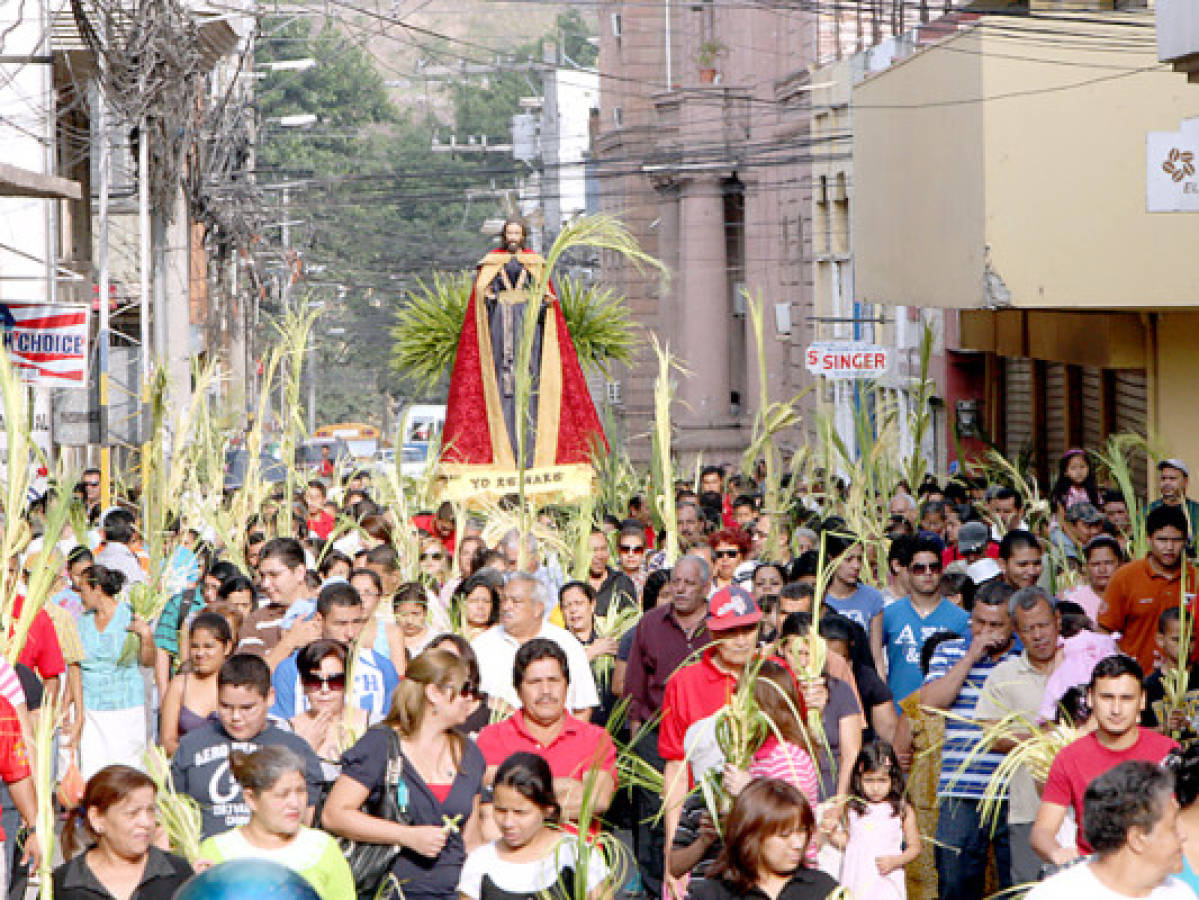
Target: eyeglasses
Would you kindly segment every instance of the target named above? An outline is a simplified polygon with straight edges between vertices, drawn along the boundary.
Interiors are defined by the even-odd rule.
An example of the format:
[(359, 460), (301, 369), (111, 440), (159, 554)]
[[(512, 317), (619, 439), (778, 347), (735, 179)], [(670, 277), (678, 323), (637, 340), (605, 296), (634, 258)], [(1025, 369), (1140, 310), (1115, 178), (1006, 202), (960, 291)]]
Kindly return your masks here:
[(421, 561), (430, 560), (442, 560), (445, 558), (443, 554), (436, 552), (431, 552), (429, 553), (422, 553), (419, 557)]
[(622, 553), (640, 553), (644, 552), (644, 546), (626, 545), (620, 545), (618, 550)]
[(714, 550), (714, 556), (717, 558), (732, 559), (740, 556), (740, 551), (735, 549)]
[(346, 687), (346, 676), (345, 672), (324, 675), (317, 673), (302, 674), (301, 681), (304, 688), (310, 690), (316, 690), (322, 688), (337, 692), (344, 691)]
[(479, 688), (475, 685), (468, 682), (462, 685), (458, 692), (458, 695), (463, 698), (478, 699), (480, 695)]
[(939, 563), (912, 563), (909, 568), (910, 572), (917, 575), (932, 574), (938, 573), (942, 571), (942, 565)]

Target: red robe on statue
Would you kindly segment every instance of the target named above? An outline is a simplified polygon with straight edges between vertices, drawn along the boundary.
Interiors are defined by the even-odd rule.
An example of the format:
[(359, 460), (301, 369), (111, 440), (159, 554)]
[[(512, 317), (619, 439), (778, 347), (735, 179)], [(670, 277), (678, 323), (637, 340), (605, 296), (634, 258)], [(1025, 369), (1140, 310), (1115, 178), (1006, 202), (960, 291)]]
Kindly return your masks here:
[[(482, 260), (465, 315), (451, 378), (442, 443), (442, 463), (487, 467), (497, 470), (516, 472), (515, 438), (510, 434), (503, 415), (484, 294), (512, 254), (497, 250)], [(547, 294), (536, 404), (536, 433), (534, 437), (533, 467), (589, 464), (596, 441), (606, 450), (608, 446), (551, 281)], [(540, 277), (545, 261), (536, 253), (521, 251), (517, 257), (534, 278)]]

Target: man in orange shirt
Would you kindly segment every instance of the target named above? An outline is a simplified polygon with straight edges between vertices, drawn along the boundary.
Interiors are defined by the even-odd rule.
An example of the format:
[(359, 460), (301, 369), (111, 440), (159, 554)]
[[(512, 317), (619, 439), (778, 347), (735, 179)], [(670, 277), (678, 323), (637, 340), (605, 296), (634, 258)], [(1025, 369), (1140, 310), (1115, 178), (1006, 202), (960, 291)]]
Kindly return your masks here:
[[(1179, 606), (1182, 583), (1183, 552), (1188, 540), (1188, 524), (1182, 508), (1174, 506), (1160, 506), (1149, 513), (1146, 526), (1149, 540), (1149, 553), (1145, 558), (1132, 561), (1118, 569), (1105, 592), (1098, 623), (1102, 630), (1122, 635), (1118, 643), (1121, 650), (1136, 659), (1145, 671), (1152, 671), (1155, 664), (1157, 620), (1165, 609)], [(1196, 592), (1197, 574), (1194, 567), (1186, 566), (1186, 591), (1188, 602), (1192, 602)]]

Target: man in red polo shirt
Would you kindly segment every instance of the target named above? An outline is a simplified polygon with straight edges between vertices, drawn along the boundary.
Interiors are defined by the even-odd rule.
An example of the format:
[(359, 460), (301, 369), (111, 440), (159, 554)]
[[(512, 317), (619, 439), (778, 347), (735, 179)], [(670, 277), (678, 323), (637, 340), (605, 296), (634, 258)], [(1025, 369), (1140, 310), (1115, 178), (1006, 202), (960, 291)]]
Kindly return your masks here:
[(576, 718), (565, 709), (570, 669), (565, 653), (557, 643), (545, 638), (533, 638), (517, 650), (513, 667), (513, 683), (522, 705), (511, 718), (482, 728), (476, 742), (486, 761), (485, 784), (492, 784), (498, 766), (513, 753), (524, 751), (542, 756), (548, 763), (554, 779), (555, 793), (567, 820), (576, 821), (582, 804), (585, 778), (594, 770), (596, 774), (591, 803), (591, 815), (598, 816), (609, 808), (616, 786), (616, 751), (606, 729)]
[[(707, 627), (713, 638), (713, 645), (704, 651), (699, 661), (678, 669), (667, 681), (659, 733), (659, 751), (665, 763), (663, 800), (666, 848), (672, 847), (683, 801), (688, 791), (690, 779), (684, 768), (685, 755), (684, 736), (692, 724), (713, 714), (727, 703), (736, 688), (739, 677), (755, 653), (762, 615), (750, 594), (739, 587), (731, 586), (718, 591), (710, 600)], [(677, 896), (682, 895), (667, 873), (667, 889)]]

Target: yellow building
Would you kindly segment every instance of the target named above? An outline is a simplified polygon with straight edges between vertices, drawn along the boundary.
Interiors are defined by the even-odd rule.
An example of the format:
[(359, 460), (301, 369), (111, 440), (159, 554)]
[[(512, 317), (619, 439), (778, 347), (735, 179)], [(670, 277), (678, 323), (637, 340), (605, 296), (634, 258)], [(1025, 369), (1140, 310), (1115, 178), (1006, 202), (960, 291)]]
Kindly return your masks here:
[(1199, 177), (1177, 165), (1178, 179), (1147, 151), (1182, 130), (1185, 120), (1199, 114), (1199, 95), (1157, 60), (1152, 11), (1111, 12), (1101, 4), (1037, 4), (1028, 15), (984, 16), (857, 86), (853, 92), (855, 208), (853, 236), (858, 301), (935, 308), (959, 311), (961, 350), (975, 351), (981, 419), (998, 444), (1010, 453), (1031, 450), (1043, 475), (1051, 475), (1062, 452), (1072, 446), (1095, 447), (1112, 431), (1139, 429), (1159, 436), (1172, 453), (1199, 464), (1199, 418), (1194, 397), (1199, 365), (1199, 215), (1149, 211), (1151, 185), (1158, 192), (1199, 195)]

